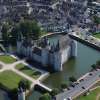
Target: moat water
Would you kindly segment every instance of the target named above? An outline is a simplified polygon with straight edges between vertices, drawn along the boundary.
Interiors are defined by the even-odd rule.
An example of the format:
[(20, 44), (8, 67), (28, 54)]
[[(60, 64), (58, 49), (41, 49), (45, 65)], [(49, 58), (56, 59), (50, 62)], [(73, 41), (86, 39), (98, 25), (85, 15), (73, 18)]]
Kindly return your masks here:
[[(78, 43), (78, 49), (77, 47), (78, 51), (77, 56), (75, 59), (71, 59), (67, 62), (65, 63), (63, 67), (63, 71), (61, 72), (56, 72), (51, 74), (48, 78), (43, 81), (43, 85), (44, 84), (49, 87), (54, 88), (59, 88), (63, 82), (66, 83), (64, 82), (68, 83), (68, 80), (70, 76), (76, 76), (74, 77), (78, 78), (82, 76), (86, 73), (91, 70), (91, 65), (95, 63), (96, 63), (97, 60), (100, 60), (100, 52), (95, 50), (80, 43)], [(38, 99), (41, 94), (35, 91), (34, 90), (32, 94), (29, 98), (29, 100), (40, 100)], [(53, 37), (51, 41), (54, 41), (54, 39)]]
[(10, 100), (10, 99), (5, 91), (1, 90), (0, 91), (0, 100)]

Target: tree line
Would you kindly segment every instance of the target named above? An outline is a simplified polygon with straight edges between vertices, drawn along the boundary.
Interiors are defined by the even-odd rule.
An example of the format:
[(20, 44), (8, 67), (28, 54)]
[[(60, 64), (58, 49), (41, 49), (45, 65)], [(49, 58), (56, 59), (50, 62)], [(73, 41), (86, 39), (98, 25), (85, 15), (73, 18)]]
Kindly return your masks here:
[(2, 39), (3, 39), (5, 44), (11, 43), (12, 44), (16, 44), (17, 39), (19, 34), (20, 34), (24, 35), (22, 36), (28, 39), (30, 39), (30, 38), (35, 40), (39, 39), (41, 35), (45, 33), (45, 32), (41, 30), (40, 26), (38, 24), (35, 20), (24, 20), (16, 24), (12, 24), (7, 22), (2, 25), (1, 34), (2, 32)]

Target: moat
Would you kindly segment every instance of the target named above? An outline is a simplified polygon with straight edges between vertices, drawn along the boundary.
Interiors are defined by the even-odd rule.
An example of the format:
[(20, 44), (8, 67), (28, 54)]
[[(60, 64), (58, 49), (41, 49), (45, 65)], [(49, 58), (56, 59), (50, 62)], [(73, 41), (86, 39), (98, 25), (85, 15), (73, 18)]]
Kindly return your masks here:
[[(78, 43), (78, 46), (77, 50), (78, 48), (78, 53), (77, 58), (73, 59), (70, 59), (65, 65), (64, 63), (63, 70), (64, 71), (60, 72), (53, 73), (44, 81), (42, 82), (47, 86), (52, 88), (56, 88), (60, 87), (61, 83), (65, 82), (68, 83), (68, 81), (69, 77), (73, 75), (74, 76), (77, 78), (81, 77), (83, 75), (89, 71), (90, 71), (91, 67), (91, 65), (95, 63), (96, 61), (100, 59), (100, 54), (99, 52), (95, 50), (80, 43)], [(40, 93), (34, 91), (33, 93), (29, 98), (29, 100), (34, 100), (32, 99), (36, 100), (36, 99), (38, 100), (38, 98), (40, 95)]]

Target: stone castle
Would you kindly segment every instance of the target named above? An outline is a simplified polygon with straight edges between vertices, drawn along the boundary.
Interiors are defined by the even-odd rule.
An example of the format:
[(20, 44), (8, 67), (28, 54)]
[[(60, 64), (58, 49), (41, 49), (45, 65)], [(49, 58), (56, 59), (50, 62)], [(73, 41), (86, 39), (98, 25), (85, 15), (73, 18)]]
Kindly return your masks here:
[(17, 53), (25, 56), (31, 59), (32, 60), (33, 60), (42, 64), (44, 67), (51, 66), (51, 68), (52, 68), (56, 71), (62, 71), (63, 69), (63, 67), (62, 67), (65, 62), (68, 61), (69, 58), (72, 57), (76, 57), (77, 55), (77, 42), (68, 37), (68, 35), (63, 35), (65, 36), (62, 36), (59, 38), (57, 43), (55, 44), (53, 43), (52, 45), (49, 41), (47, 37), (45, 37), (39, 40), (34, 42), (34, 41), (21, 38), (18, 39), (17, 44)]

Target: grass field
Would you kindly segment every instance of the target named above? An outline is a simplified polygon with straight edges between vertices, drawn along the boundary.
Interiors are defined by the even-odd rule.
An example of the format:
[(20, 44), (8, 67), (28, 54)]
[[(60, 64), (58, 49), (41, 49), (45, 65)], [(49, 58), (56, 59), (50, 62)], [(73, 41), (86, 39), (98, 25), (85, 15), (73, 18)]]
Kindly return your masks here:
[[(81, 96), (78, 98), (74, 100), (96, 100), (98, 94), (100, 94), (100, 88), (98, 88), (90, 92), (90, 94), (86, 96)], [(99, 100), (100, 100), (100, 99), (99, 98)]]
[(16, 70), (17, 69), (20, 71), (33, 78), (36, 79), (41, 75), (41, 72), (34, 70), (33, 70), (29, 68), (23, 64), (19, 64), (16, 66)]
[(95, 37), (100, 39), (100, 33), (97, 33), (93, 35)]
[(18, 87), (18, 82), (19, 84), (20, 80), (24, 79), (22, 77), (11, 71), (5, 71), (1, 73), (0, 74), (0, 84), (1, 84), (5, 87), (10, 90), (14, 89)]
[(8, 64), (12, 63), (16, 61), (17, 60), (12, 57), (8, 55), (0, 55), (0, 61), (4, 62), (4, 63)]

